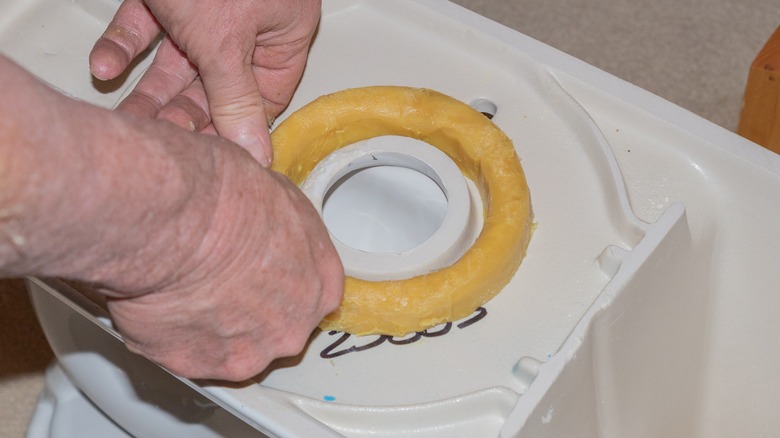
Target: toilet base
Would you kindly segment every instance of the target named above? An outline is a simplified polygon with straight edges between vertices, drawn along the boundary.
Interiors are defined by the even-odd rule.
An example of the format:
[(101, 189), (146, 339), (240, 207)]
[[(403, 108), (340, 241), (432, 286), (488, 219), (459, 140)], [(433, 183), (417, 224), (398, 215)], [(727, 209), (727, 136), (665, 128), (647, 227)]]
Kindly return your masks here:
[(39, 398), (37, 405), (30, 422), (27, 433), (27, 438), (68, 438), (77, 436), (84, 438), (127, 438), (132, 437), (111, 420), (98, 408), (73, 384), (56, 361), (47, 370), (45, 376), (45, 387)]

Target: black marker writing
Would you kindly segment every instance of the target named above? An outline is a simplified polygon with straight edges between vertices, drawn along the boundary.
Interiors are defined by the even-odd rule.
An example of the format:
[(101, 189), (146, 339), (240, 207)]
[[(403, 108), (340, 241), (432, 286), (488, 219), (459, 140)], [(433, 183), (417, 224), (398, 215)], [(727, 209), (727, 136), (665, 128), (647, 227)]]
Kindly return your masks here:
[[(347, 348), (338, 349), (353, 336), (348, 333), (333, 331), (327, 333), (332, 336), (340, 334), (339, 338), (323, 350), (319, 355), (324, 359), (330, 359), (352, 353), (355, 353), (378, 347), (386, 342), (395, 345), (408, 345), (416, 342), (423, 338), (432, 338), (442, 336), (447, 334), (451, 331), (453, 324), (451, 321), (442, 325), (438, 330), (434, 331), (426, 330), (414, 333), (409, 337), (398, 338), (386, 335), (381, 335), (376, 339), (363, 345), (353, 345)], [(487, 314), (487, 310), (481, 307), (476, 310), (474, 315), (462, 321), (454, 326), (460, 329), (464, 329), (483, 319)]]

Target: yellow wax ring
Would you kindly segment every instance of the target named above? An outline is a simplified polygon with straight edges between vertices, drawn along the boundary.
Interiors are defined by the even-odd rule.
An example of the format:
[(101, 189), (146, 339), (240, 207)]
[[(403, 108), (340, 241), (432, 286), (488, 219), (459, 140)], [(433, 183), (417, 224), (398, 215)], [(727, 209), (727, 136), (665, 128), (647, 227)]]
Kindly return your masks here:
[(532, 229), (532, 213), (529, 191), (520, 162), (511, 140), (490, 120), (467, 104), (433, 90), (393, 86), (376, 86), (343, 90), (317, 99), (293, 113), (271, 133), (274, 152), (272, 169), (285, 175), (300, 186), (314, 167), (334, 150), (359, 141), (383, 135), (401, 135), (427, 142), (447, 154), (480, 191), (484, 210), (483, 228), (474, 243), (461, 258), (451, 265), (436, 271), (402, 280), (369, 281), (352, 277), (346, 279), (343, 299), (340, 308), (325, 317), (319, 326), (324, 330), (337, 330), (357, 335), (380, 334), (399, 336), (465, 317), (492, 298), (510, 281), (525, 255)]

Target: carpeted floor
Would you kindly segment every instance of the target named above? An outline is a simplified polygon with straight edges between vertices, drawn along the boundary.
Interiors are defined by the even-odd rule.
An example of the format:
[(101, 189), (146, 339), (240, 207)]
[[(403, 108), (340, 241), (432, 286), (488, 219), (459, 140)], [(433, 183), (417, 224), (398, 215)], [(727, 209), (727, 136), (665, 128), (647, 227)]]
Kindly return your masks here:
[(455, 2), (550, 45), (643, 88), (730, 130), (736, 130), (742, 97), (750, 63), (774, 30), (780, 25), (780, 8), (775, 0), (608, 0), (586, 1), (556, 0), (454, 0)]
[[(459, 4), (548, 44), (648, 90), (730, 130), (736, 129), (748, 69), (753, 58), (780, 22), (780, 10), (775, 0), (617, 0), (574, 1), (564, 0), (454, 0)], [(38, 394), (43, 386), (42, 373), (52, 357), (29, 304), (21, 280), (0, 281), (0, 438), (23, 436)]]
[(27, 424), (35, 406), (38, 395), (43, 387), (43, 372), (52, 359), (53, 355), (38, 324), (26, 294), (24, 282), (20, 280), (1, 280), (0, 285), (0, 437), (7, 438), (24, 436)]

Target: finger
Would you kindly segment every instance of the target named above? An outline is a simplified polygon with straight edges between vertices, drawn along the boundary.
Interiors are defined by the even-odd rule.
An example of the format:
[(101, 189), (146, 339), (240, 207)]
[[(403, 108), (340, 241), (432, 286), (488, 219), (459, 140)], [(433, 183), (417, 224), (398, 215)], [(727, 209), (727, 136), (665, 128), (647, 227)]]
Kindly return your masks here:
[(218, 134), (215, 127), (214, 127), (213, 123), (210, 123), (199, 132), (203, 134), (218, 135)]
[(253, 56), (253, 62), (256, 81), (265, 100), (266, 114), (271, 118), (276, 117), (287, 107), (302, 76), (306, 63), (310, 46), (320, 19), (321, 2), (317, 0), (308, 0), (298, 4), (294, 20), (288, 29), (280, 34), (271, 32), (258, 35)]
[(282, 48), (276, 47), (259, 47), (255, 50), (254, 59), (254, 73), (256, 82), (264, 99), (264, 106), (268, 118), (272, 119), (276, 117), (287, 107), (302, 76), (308, 55), (308, 48), (309, 40), (301, 40)]
[(251, 59), (248, 55), (243, 61), (230, 63), (228, 59), (200, 66), (200, 72), (208, 100), (212, 120), (218, 134), (244, 147), (262, 166), (270, 165), (272, 154), (270, 136), (262, 97), (251, 66)]
[(173, 123), (178, 126), (194, 132), (200, 132), (209, 125), (211, 121), (208, 109), (208, 104), (201, 80), (197, 77), (187, 88), (176, 96), (158, 112), (157, 118), (166, 120)]
[(122, 73), (136, 56), (146, 49), (160, 32), (161, 28), (151, 12), (145, 5), (142, 0), (125, 0), (120, 6), (115, 15), (100, 38), (95, 43), (89, 57), (90, 69), (93, 75), (100, 80), (107, 80), (114, 79)]
[(133, 90), (116, 108), (121, 111), (145, 117), (156, 117), (160, 110), (193, 82), (197, 76), (197, 71), (187, 58), (166, 35), (160, 46), (152, 63)]
[(300, 78), (300, 73), (288, 70), (272, 70), (255, 67), (254, 73), (263, 101), (264, 111), (269, 125), (271, 125), (274, 119), (289, 105), (296, 87)]

